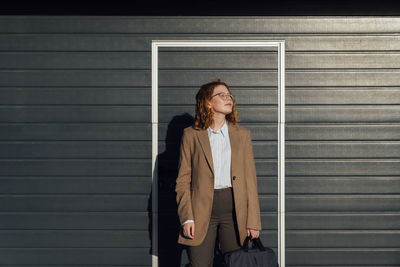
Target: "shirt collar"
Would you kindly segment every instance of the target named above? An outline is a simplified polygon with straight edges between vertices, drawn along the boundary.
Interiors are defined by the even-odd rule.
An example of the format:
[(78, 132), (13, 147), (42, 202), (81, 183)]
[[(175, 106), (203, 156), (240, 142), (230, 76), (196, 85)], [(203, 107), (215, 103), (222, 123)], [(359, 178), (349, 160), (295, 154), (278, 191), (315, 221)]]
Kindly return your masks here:
[[(225, 120), (225, 121), (223, 125), (217, 132), (221, 132), (224, 137), (227, 136), (228, 132), (228, 127), (226, 119)], [(212, 132), (213, 131), (215, 131), (210, 128), (212, 127), (208, 127), (208, 131), (211, 136)]]

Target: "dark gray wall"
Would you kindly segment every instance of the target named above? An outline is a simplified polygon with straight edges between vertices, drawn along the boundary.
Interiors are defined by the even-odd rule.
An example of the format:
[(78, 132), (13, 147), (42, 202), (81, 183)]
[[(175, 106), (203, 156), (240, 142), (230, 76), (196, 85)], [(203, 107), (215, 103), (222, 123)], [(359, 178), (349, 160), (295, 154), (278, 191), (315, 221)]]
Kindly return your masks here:
[[(66, 17), (2, 16), (0, 22), (0, 266), (124, 266), (151, 266), (149, 214), (151, 187), (151, 39), (284, 39), (286, 43), (286, 176), (286, 266), (398, 266), (400, 262), (400, 142), (400, 37), (400, 19), (388, 17), (104, 17), (76, 16)], [(276, 52), (251, 49), (165, 49), (160, 52), (159, 162), (160, 166), (160, 260), (163, 266), (187, 263), (187, 257), (175, 243), (176, 220), (173, 195), (173, 178), (176, 172), (177, 148), (182, 128), (190, 123), (194, 112), (194, 95), (200, 84), (218, 77), (228, 82), (237, 98), (240, 123), (251, 130), (256, 161), (263, 223), (262, 239), (266, 245), (277, 249), (276, 195)], [(167, 253), (172, 260), (166, 261)]]

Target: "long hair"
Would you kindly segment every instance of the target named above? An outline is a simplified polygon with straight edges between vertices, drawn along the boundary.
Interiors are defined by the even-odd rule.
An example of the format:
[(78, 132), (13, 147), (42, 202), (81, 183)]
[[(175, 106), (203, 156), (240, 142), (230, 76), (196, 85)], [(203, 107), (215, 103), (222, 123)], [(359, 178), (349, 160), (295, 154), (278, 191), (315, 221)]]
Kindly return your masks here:
[[(206, 129), (213, 124), (214, 120), (214, 114), (212, 110), (208, 106), (215, 87), (219, 85), (224, 85), (228, 90), (232, 94), (230, 89), (228, 85), (219, 79), (205, 84), (203, 84), (196, 95), (196, 105), (195, 109), (196, 115), (193, 127), (198, 130), (201, 129)], [(234, 124), (240, 121), (239, 120), (235, 101), (233, 101), (232, 109), (231, 113), (226, 115), (226, 120)]]

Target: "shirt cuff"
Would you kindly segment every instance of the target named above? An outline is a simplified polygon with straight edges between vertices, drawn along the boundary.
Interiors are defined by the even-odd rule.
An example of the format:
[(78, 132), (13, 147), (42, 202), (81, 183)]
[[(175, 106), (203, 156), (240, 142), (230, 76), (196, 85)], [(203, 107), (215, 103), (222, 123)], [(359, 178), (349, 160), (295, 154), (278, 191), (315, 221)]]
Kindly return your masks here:
[(193, 222), (194, 224), (194, 220), (187, 220), (181, 225), (187, 224), (185, 223)]

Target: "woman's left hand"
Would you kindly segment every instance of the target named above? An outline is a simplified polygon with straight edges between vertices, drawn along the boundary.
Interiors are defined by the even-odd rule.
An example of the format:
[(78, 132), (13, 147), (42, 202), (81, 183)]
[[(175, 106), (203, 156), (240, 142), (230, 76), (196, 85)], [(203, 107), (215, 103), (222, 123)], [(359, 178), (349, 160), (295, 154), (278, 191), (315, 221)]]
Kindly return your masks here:
[(259, 236), (259, 232), (260, 232), (259, 230), (249, 229), (248, 227), (247, 232), (247, 236), (250, 236), (251, 234), (252, 239), (260, 237)]

